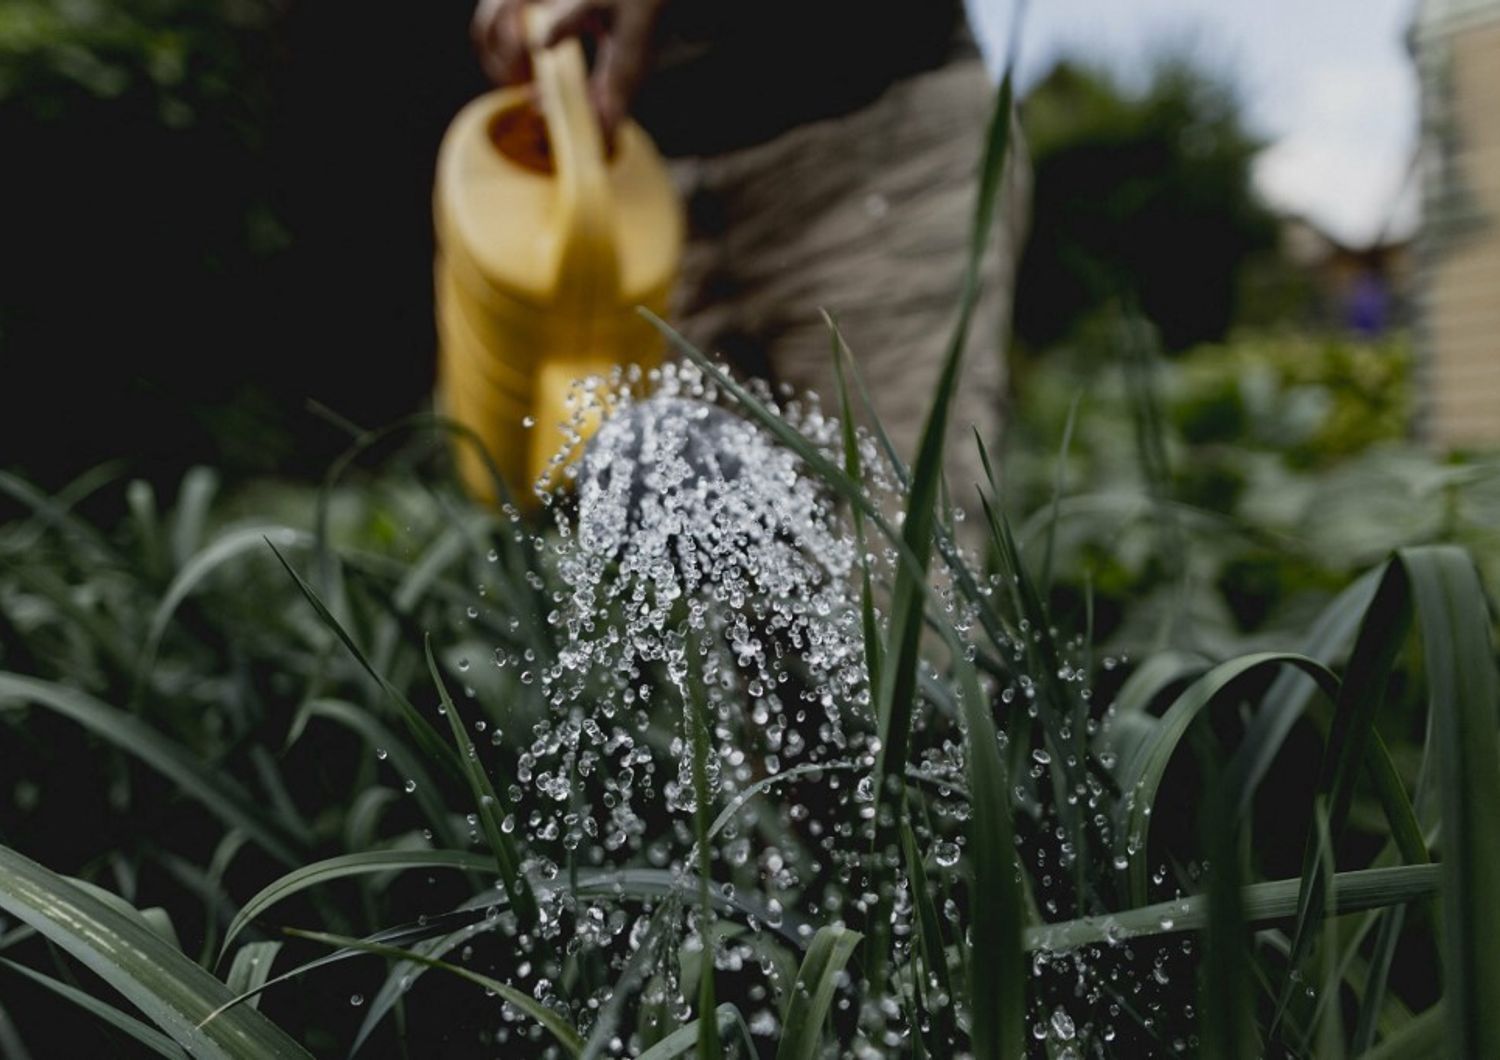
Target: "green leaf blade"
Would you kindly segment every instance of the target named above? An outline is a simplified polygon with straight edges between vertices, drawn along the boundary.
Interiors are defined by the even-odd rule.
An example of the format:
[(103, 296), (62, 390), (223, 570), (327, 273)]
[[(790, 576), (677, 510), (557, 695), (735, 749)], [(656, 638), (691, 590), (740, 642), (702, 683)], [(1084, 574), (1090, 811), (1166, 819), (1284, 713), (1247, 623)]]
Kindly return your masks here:
[(1409, 575), (1422, 633), (1430, 703), (1440, 764), (1443, 860), (1443, 955), (1448, 1037), (1455, 1056), (1500, 1056), (1500, 860), (1500, 761), (1497, 757), (1497, 682), (1489, 610), (1472, 561), (1466, 553), (1451, 546), (1404, 550), (1397, 556)]
[(492, 860), (478, 853), (452, 851), (378, 850), (338, 856), (304, 866), (285, 875), (268, 885), (246, 902), (229, 925), (220, 950), (220, 961), (245, 928), (278, 904), (305, 890), (342, 878), (391, 871), (439, 868), (484, 873), (494, 866)]
[(152, 932), (56, 874), (5, 847), (0, 847), (0, 908), (28, 924), (109, 983), (192, 1056), (216, 1060), (269, 1060), (273, 1058), (307, 1058), (309, 1054), (257, 1010), (242, 1006), (204, 1027), (200, 1022), (231, 996), (226, 986)]
[(207, 770), (200, 759), (135, 716), (105, 704), (82, 691), (42, 679), (9, 672), (0, 672), (0, 697), (35, 703), (74, 721), (134, 757), (176, 785), (230, 827), (240, 829), (268, 853), (288, 866), (301, 860), (296, 844), (268, 821), (246, 793), (224, 775)]
[(438, 690), (444, 716), (448, 720), (463, 771), (473, 794), (481, 827), (504, 886), (523, 928), (528, 929), (536, 923), (538, 910), (530, 883), (521, 869), (520, 857), (513, 842), (504, 830), (503, 820), (507, 812), (482, 764), (438, 669), (431, 647), (431, 640), (427, 637), (424, 646), (429, 673)]
[(840, 976), (862, 935), (839, 924), (821, 927), (814, 937), (799, 970), (783, 1025), (776, 1060), (816, 1060), (820, 1053), (823, 1026)]

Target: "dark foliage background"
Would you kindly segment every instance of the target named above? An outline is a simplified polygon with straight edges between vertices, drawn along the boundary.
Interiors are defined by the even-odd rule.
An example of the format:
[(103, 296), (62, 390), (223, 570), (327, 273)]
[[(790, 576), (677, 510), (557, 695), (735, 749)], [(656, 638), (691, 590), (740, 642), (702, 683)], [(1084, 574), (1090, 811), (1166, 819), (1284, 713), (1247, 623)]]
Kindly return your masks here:
[(321, 472), (343, 441), (304, 412), (309, 396), (362, 423), (382, 423), (418, 404), (432, 372), (429, 179), (438, 142), (455, 108), (484, 87), (468, 48), (469, 0), (382, 5), (255, 0), (13, 0), (0, 11), (0, 138), (8, 161), (0, 170), (0, 357), (7, 381), (0, 396), (0, 462), (50, 485), (102, 459), (128, 454), (134, 471), (168, 482), (195, 460), (211, 459), (230, 473)]

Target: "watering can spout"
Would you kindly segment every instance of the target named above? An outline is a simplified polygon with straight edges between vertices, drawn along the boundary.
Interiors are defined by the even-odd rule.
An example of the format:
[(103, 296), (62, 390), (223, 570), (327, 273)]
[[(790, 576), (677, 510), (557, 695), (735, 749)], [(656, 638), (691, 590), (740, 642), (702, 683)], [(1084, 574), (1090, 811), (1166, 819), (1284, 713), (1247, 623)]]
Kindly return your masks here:
[(483, 448), (461, 441), (456, 451), (461, 475), (470, 492), (488, 501), (507, 493), (525, 506), (533, 501), (535, 485), (554, 486), (600, 414), (572, 407), (578, 379), (608, 375), (628, 365), (655, 367), (664, 355), (662, 338), (634, 310), (640, 304), (662, 314), (676, 275), (682, 246), (682, 208), (662, 161), (644, 132), (628, 121), (619, 129), (612, 151), (607, 150), (589, 98), (586, 64), (576, 39), (547, 49), (542, 5), (528, 9), (535, 84), (491, 92), (467, 106), (451, 124), (440, 153), (433, 201), (439, 248), (436, 273), (440, 358), (439, 396), (446, 413), (475, 435)]

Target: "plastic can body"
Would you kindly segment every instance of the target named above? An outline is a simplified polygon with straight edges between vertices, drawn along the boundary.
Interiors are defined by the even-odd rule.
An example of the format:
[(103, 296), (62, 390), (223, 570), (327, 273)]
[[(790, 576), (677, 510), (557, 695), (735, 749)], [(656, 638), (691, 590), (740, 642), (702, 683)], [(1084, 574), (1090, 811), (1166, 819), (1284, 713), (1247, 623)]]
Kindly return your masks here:
[(683, 233), (682, 206), (665, 166), (645, 133), (630, 123), (621, 128), (608, 155), (588, 105), (583, 59), (573, 41), (536, 56), (537, 84), (491, 92), (470, 103), (451, 123), (440, 152), (433, 194), (438, 251), (435, 268), (440, 410), (473, 436), (455, 438), (457, 464), (464, 486), (478, 499), (493, 502), (501, 496), (495, 473), (517, 503), (531, 505), (536, 485), (557, 484), (559, 469), (592, 425), (570, 402), (577, 381), (632, 365), (653, 368), (664, 356), (663, 338), (635, 310), (641, 305), (663, 315), (680, 262)]

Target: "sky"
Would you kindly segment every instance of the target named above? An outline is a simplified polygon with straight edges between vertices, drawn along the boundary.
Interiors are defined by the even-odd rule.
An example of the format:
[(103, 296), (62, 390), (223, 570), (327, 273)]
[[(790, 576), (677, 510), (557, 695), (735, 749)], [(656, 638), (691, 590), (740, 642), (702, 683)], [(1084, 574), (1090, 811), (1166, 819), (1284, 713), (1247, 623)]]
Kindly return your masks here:
[[(1239, 90), (1251, 129), (1269, 143), (1257, 160), (1254, 175), (1256, 190), (1276, 209), (1305, 216), (1348, 245), (1363, 246), (1386, 234), (1405, 235), (1415, 228), (1417, 196), (1409, 175), (1418, 119), (1417, 81), (1404, 39), (1418, 0), (1029, 0), (1023, 31), (1018, 76), (1022, 92), (1046, 73), (1058, 58), (1077, 57), (1098, 63), (1139, 84), (1156, 54), (1185, 50), (1210, 70), (1222, 71)], [(993, 67), (1004, 52), (1015, 0), (969, 0), (973, 21)]]

